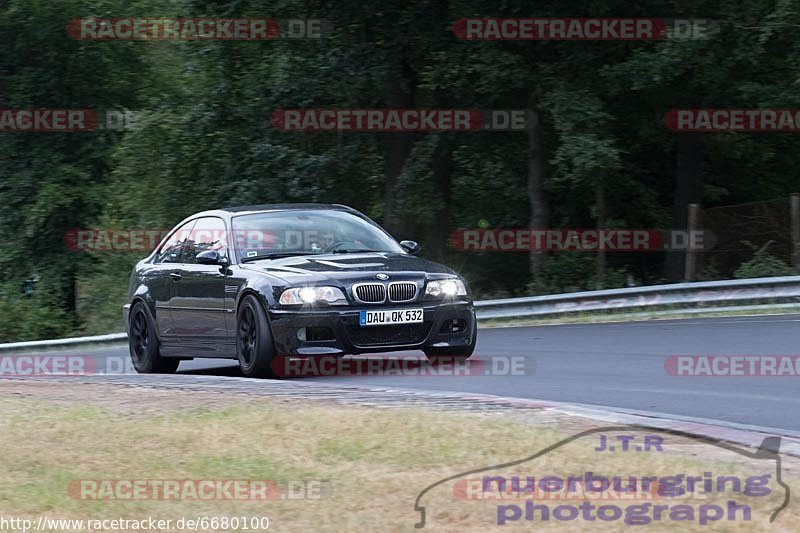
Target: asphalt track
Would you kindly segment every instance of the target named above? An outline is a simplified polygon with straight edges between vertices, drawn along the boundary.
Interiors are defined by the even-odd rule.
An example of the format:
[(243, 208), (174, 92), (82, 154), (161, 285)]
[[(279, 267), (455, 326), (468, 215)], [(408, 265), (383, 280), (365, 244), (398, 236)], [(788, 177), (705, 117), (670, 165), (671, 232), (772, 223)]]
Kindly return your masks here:
[[(475, 359), (484, 362), (478, 375), (440, 376), (421, 375), (383, 376), (372, 375), (302, 378), (332, 384), (475, 393), (612, 407), (621, 410), (664, 413), (676, 418), (706, 419), (731, 424), (776, 429), (787, 435), (800, 435), (800, 377), (678, 377), (669, 375), (663, 366), (669, 355), (800, 355), (800, 315), (775, 316), (717, 318), (480, 329)], [(196, 359), (180, 363), (179, 373), (227, 376), (241, 376), (233, 361)], [(119, 360), (127, 357), (127, 345), (87, 348), (70, 348), (46, 353), (75, 354)], [(523, 357), (527, 374), (517, 375), (492, 371), (492, 359)], [(402, 352), (406, 355), (422, 355), (417, 352)]]

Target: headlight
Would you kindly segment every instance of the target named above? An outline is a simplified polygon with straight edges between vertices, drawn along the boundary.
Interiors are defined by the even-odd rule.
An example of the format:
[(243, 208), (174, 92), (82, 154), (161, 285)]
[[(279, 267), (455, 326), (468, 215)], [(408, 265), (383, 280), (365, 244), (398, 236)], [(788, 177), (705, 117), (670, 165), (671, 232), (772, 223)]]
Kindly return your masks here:
[(425, 294), (429, 296), (437, 297), (448, 296), (446, 297), (459, 296), (466, 296), (467, 294), (465, 284), (459, 279), (447, 279), (443, 280), (436, 280), (428, 281), (425, 290)]
[(326, 286), (321, 286), (317, 287), (305, 287), (291, 288), (284, 291), (279, 298), (279, 303), (283, 305), (305, 305), (323, 302), (332, 305), (345, 305), (348, 303), (346, 298), (342, 291), (336, 287)]

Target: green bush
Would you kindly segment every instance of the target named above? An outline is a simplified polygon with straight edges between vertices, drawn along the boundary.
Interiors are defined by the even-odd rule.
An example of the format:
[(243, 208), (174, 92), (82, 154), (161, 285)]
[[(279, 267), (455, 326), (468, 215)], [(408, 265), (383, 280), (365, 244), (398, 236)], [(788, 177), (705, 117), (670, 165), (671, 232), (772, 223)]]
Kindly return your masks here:
[(39, 282), (31, 296), (24, 295), (21, 288), (8, 284), (0, 287), (0, 343), (63, 337), (71, 334), (73, 325), (69, 315), (59, 305), (48, 289), (46, 282)]
[[(734, 272), (734, 277), (738, 279), (780, 276), (794, 275), (798, 273), (795, 269), (785, 262), (774, 256), (768, 253), (767, 249), (774, 241), (769, 241), (761, 247), (754, 251), (752, 258), (740, 264)], [(751, 246), (750, 243), (744, 243)]]
[(627, 285), (627, 272), (623, 269), (614, 268), (607, 266), (603, 283), (598, 283), (596, 268), (597, 258), (594, 253), (572, 252), (565, 252), (550, 255), (539, 278), (528, 284), (528, 294), (550, 294), (576, 292), (601, 288), (621, 288)]

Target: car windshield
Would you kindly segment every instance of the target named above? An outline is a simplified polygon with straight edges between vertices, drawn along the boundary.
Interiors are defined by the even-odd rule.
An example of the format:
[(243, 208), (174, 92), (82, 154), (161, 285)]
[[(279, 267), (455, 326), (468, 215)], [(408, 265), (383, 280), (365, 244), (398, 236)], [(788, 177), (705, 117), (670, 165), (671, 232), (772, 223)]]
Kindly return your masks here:
[(325, 253), (345, 253), (367, 251), (405, 253), (398, 243), (378, 227), (367, 220), (349, 212), (336, 210), (293, 210), (258, 213), (233, 217), (233, 234), (236, 241), (236, 252), (238, 261), (254, 260), (258, 258)]

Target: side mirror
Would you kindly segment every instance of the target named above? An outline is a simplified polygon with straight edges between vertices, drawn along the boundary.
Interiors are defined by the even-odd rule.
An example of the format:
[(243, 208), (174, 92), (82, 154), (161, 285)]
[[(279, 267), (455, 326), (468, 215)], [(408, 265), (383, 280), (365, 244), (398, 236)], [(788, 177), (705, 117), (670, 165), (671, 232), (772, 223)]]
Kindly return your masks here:
[(420, 251), (421, 247), (417, 242), (409, 240), (404, 240), (399, 243), (403, 249), (410, 254), (415, 255)]
[(224, 266), (228, 264), (227, 257), (221, 254), (216, 250), (207, 250), (197, 254), (195, 257), (196, 263), (200, 264), (209, 265), (219, 265)]

